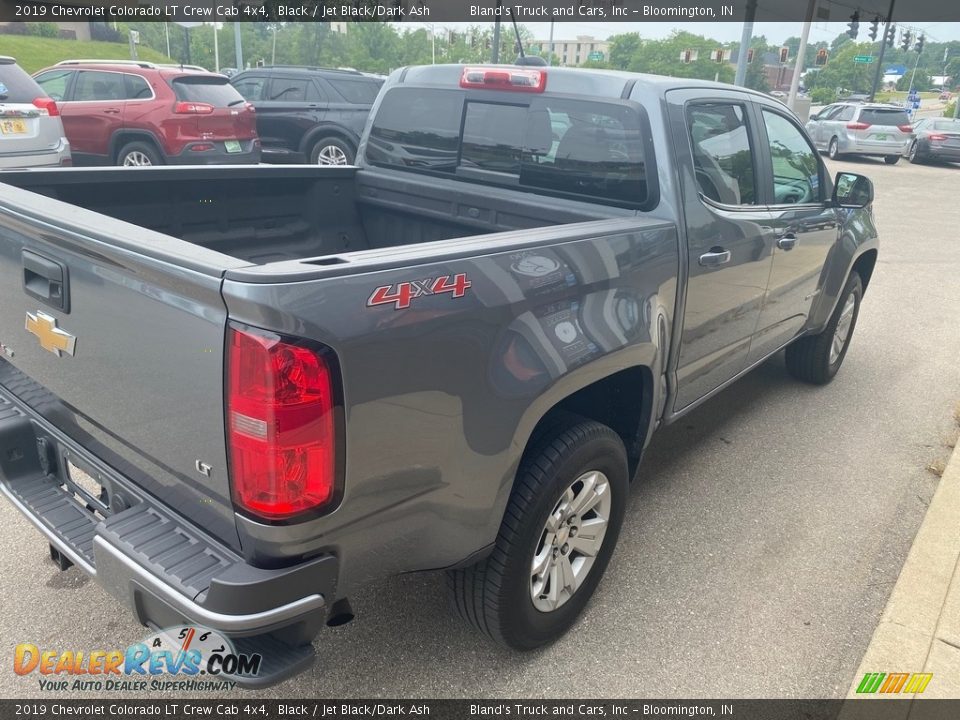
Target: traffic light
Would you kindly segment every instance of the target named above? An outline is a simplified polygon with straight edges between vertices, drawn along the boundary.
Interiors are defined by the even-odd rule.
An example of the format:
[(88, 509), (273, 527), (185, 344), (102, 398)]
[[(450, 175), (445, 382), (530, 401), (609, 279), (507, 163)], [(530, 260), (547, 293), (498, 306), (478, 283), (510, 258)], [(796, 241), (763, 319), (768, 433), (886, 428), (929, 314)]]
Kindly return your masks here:
[(877, 39), (878, 35), (880, 20), (880, 16), (876, 16), (871, 23), (869, 34), (871, 41), (875, 41)]
[(920, 35), (915, 46), (915, 49), (918, 54), (922, 53), (924, 45), (925, 39), (924, 35)]
[(749, 48), (747, 51), (747, 63), (749, 64), (753, 62), (754, 60), (755, 52), (754, 48)]
[(885, 33), (885, 42), (888, 47), (893, 47), (895, 41), (896, 33), (896, 25), (892, 23), (888, 23)]
[(848, 29), (847, 34), (852, 39), (856, 39), (859, 31), (859, 11), (855, 11), (850, 17), (850, 21), (848, 24)]
[(789, 55), (789, 47), (781, 47), (779, 53), (779, 60), (781, 64), (787, 63)]
[(692, 50), (684, 50), (681, 54), (681, 62), (684, 64), (689, 64), (692, 60)]
[(828, 56), (828, 53), (826, 49), (820, 49), (817, 53), (815, 60), (815, 66), (822, 66), (826, 64)]
[(901, 49), (904, 51), (908, 51), (910, 47), (912, 40), (912, 33), (908, 30), (904, 30), (901, 36)]
[(715, 61), (718, 63), (723, 63), (724, 61), (725, 51), (722, 47), (716, 50)]

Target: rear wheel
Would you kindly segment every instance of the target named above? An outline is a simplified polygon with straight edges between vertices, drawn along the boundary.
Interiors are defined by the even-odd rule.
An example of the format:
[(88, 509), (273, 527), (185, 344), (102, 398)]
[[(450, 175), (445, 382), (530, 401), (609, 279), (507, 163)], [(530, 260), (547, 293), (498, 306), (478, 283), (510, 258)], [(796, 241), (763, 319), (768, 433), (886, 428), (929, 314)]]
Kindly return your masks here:
[(828, 147), (828, 155), (831, 159), (835, 160), (840, 159), (841, 155), (839, 151), (839, 145), (837, 137), (833, 137), (830, 141)]
[(310, 158), (311, 163), (322, 165), (352, 165), (355, 158), (355, 152), (349, 144), (339, 138), (333, 137), (322, 138), (315, 143), (311, 151)]
[(462, 617), (497, 642), (519, 650), (530, 650), (557, 639), (573, 624), (596, 589), (614, 549), (623, 519), (628, 486), (626, 453), (620, 437), (606, 425), (572, 416), (547, 435), (525, 456), (491, 556), (471, 567), (447, 572), (451, 602)]
[(884, 157), (884, 162), (889, 165), (893, 165), (897, 164), (900, 160), (900, 155), (889, 155)]
[(163, 164), (160, 155), (152, 145), (146, 142), (137, 141), (126, 144), (122, 147), (117, 156), (117, 165), (127, 167), (139, 167), (159, 165)]
[(862, 284), (859, 274), (852, 273), (846, 284), (832, 316), (823, 331), (819, 334), (802, 337), (786, 348), (786, 369), (797, 379), (813, 384), (825, 384), (831, 381), (839, 369), (846, 355), (856, 323), (862, 297)]

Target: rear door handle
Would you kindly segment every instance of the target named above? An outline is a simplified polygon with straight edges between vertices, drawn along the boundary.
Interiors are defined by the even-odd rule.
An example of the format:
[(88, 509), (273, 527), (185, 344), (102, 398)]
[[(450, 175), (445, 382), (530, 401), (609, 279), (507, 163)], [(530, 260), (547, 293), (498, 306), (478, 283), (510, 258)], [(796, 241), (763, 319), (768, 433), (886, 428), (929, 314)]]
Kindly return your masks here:
[(793, 250), (797, 243), (797, 239), (795, 235), (791, 233), (781, 236), (777, 241), (777, 247), (785, 251)]
[(69, 296), (69, 279), (67, 267), (62, 263), (24, 249), (22, 253), (23, 277), (23, 286), (25, 293), (47, 305), (69, 313), (70, 309)]
[(120, 109), (114, 108), (108, 108), (104, 110), (104, 113), (109, 114), (118, 114), (121, 112)]
[(717, 267), (730, 262), (732, 255), (731, 251), (718, 247), (712, 247), (709, 252), (702, 254), (699, 258), (699, 265), (706, 267)]

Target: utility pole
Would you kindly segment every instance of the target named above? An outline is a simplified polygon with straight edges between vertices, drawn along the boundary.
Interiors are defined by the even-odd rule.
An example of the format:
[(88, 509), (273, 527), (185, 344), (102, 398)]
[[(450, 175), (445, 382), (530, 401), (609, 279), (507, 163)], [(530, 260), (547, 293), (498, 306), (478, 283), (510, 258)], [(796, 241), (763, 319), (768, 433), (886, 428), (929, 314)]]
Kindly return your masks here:
[(241, 23), (236, 21), (233, 23), (234, 29), (235, 56), (236, 66), (238, 72), (244, 69), (241, 41)]
[(748, 62), (747, 57), (748, 49), (752, 41), (752, 34), (757, 5), (757, 0), (748, 0), (745, 12), (745, 16), (738, 55), (738, 59), (735, 77), (734, 84), (738, 86), (744, 86)]
[(191, 64), (191, 53), (190, 32), (190, 28), (185, 26), (183, 29), (184, 33), (185, 47), (185, 55), (186, 59), (185, 64)]
[(171, 57), (171, 53), (169, 31), (169, 22), (164, 22), (165, 37), (166, 43), (166, 55), (169, 59)]
[[(548, 66), (552, 65), (552, 59), (554, 51), (554, 20), (551, 20), (550, 24), (549, 41), (549, 48), (547, 62)], [(944, 74), (947, 72), (945, 70)]]
[[(491, 58), (491, 63), (495, 64), (499, 64), (500, 44), (501, 31), (500, 24), (500, 19), (498, 15), (495, 20), (493, 40), (492, 39)], [(495, 6), (500, 9), (500, 2), (498, 1)]]
[(220, 71), (219, 46), (218, 48), (218, 24), (215, 20), (213, 23), (214, 53), (215, 65), (215, 72), (219, 73)]
[[(886, 45), (886, 29), (885, 27), (884, 40), (880, 45), (880, 50), (875, 69), (874, 77), (869, 98), (871, 102), (875, 100), (875, 96), (879, 86), (883, 70), (882, 68)], [(893, 19), (893, 13), (895, 4), (895, 0), (890, 0), (890, 5), (886, 20), (886, 25), (888, 28)]]
[(805, 56), (809, 35), (817, 0), (808, 0), (808, 4), (802, 31), (789, 92), (788, 96), (787, 105), (790, 109), (795, 111), (795, 107), (799, 84), (801, 75), (805, 66)]

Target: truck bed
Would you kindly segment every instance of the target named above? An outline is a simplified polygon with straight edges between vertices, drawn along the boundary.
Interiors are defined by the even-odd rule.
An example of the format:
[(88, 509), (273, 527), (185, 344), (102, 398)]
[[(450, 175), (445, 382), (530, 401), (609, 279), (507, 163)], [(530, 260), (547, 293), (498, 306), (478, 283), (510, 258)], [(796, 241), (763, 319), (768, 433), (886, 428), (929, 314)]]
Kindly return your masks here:
[(566, 201), (547, 207), (535, 196), (506, 191), (407, 174), (378, 171), (375, 175), (353, 168), (325, 168), (309, 166), (252, 166), (225, 168), (211, 167), (130, 169), (117, 168), (11, 172), (2, 174), (3, 182), (258, 265), (285, 260), (298, 260), (356, 251), (401, 246), (508, 231), (635, 215), (634, 211)]

